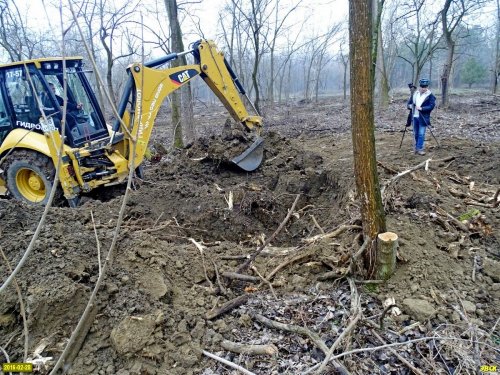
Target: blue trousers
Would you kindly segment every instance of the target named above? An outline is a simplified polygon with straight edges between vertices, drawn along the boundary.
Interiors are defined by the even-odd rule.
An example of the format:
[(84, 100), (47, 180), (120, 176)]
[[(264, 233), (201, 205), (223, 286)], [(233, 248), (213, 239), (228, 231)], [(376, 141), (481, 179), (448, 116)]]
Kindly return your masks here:
[(421, 120), (417, 117), (413, 117), (413, 126), (415, 141), (415, 151), (422, 151), (424, 150), (424, 146), (426, 130), (427, 127), (424, 121), (425, 120)]

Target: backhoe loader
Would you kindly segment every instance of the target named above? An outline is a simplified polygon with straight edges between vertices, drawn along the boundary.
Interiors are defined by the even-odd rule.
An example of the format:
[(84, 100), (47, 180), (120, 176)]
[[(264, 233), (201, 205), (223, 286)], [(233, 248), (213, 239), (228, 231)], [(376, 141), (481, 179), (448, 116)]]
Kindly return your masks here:
[[(239, 94), (246, 96), (245, 90), (222, 53), (212, 41), (201, 40), (192, 44), (188, 51), (173, 53), (147, 63), (134, 63), (127, 68), (128, 77), (117, 108), (118, 118), (111, 124), (106, 124), (103, 113), (85, 73), (82, 57), (52, 58), (37, 59), (0, 65), (0, 189), (6, 190), (13, 198), (34, 204), (46, 205), (53, 184), (56, 168), (60, 161), (58, 189), (72, 208), (78, 205), (81, 195), (101, 186), (109, 186), (125, 182), (132, 167), (137, 171), (143, 162), (158, 111), (165, 98), (195, 77), (200, 76), (220, 100), (233, 118), (244, 125), (253, 138), (253, 143), (241, 154), (234, 157), (231, 161), (245, 171), (255, 170), (263, 159), (262, 118), (257, 114), (249, 115)], [(185, 54), (193, 55), (195, 63), (177, 67), (162, 67), (167, 63)]]

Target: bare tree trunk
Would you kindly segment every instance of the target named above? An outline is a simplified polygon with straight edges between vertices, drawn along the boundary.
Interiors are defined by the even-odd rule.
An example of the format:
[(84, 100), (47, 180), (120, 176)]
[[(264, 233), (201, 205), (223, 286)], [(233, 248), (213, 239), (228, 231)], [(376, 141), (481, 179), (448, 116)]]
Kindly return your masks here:
[(371, 2), (373, 11), (372, 15), (375, 15), (373, 30), (372, 57), (373, 67), (371, 75), (372, 79), (372, 83), (375, 87), (375, 71), (374, 67), (378, 64), (378, 55), (381, 48), (378, 47), (381, 42), (381, 24), (383, 7), (385, 0), (375, 0)]
[(375, 271), (376, 251), (375, 240), (378, 234), (386, 231), (385, 217), (381, 197), (377, 171), (374, 128), (373, 87), (373, 72), (372, 63), (373, 49), (372, 0), (349, 0), (350, 65), (351, 99), (351, 119), (355, 174), (357, 194), (361, 203), (361, 216), (363, 224), (363, 231), (365, 238), (371, 238), (373, 241), (366, 253), (365, 261), (370, 277)]
[[(175, 91), (171, 94), (172, 118), (172, 123), (174, 127), (174, 142), (173, 146), (176, 148), (181, 148), (184, 146), (183, 133), (185, 129), (187, 141), (192, 141), (194, 137), (193, 104), (190, 81), (179, 90), (181, 91)], [(165, 0), (165, 4), (167, 11), (171, 34), (171, 50), (175, 52), (180, 52), (184, 51), (184, 47), (182, 39), (182, 33), (178, 17), (178, 8), (176, 0)], [(172, 62), (172, 66), (179, 66), (187, 64), (185, 56), (181, 56)]]
[(378, 36), (379, 41), (378, 42), (377, 66), (379, 67), (380, 88), (378, 102), (382, 108), (386, 108), (389, 104), (389, 92), (390, 88), (387, 73), (384, 54), (383, 50), (383, 46), (382, 33), (379, 31)]
[(495, 57), (493, 71), (493, 84), (492, 91), (495, 95), (498, 91), (498, 83), (500, 76), (500, 0), (497, 0), (497, 20), (496, 31), (497, 29), (495, 40)]
[(451, 36), (445, 36), (445, 38), (447, 49), (446, 60), (443, 69), (441, 77), (441, 83), (442, 105), (445, 109), (449, 104), (448, 92), (449, 94), (449, 79), (452, 68), (453, 60), (455, 45), (454, 41), (451, 39)]

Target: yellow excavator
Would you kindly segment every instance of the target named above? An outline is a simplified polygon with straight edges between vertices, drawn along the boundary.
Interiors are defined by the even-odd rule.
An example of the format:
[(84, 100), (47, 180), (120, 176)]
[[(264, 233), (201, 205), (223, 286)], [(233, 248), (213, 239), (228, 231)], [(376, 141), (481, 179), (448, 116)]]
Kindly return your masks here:
[[(58, 189), (72, 208), (77, 206), (83, 193), (87, 193), (98, 187), (115, 185), (126, 181), (132, 167), (139, 174), (159, 109), (165, 98), (195, 77), (200, 76), (217, 96), (234, 119), (243, 124), (253, 138), (253, 143), (242, 153), (230, 160), (244, 171), (256, 170), (263, 158), (262, 119), (258, 114), (249, 115), (240, 95), (246, 96), (245, 90), (222, 53), (212, 41), (201, 40), (192, 44), (188, 51), (173, 53), (146, 63), (134, 63), (127, 68), (128, 76), (118, 107), (118, 118), (111, 124), (106, 124), (103, 112), (86, 77), (82, 57), (54, 58), (43, 58), (0, 65), (0, 189), (16, 199), (35, 204), (46, 205), (53, 184), (56, 168), (60, 161)], [(191, 54), (194, 58), (193, 64), (176, 67), (161, 67), (185, 54)]]

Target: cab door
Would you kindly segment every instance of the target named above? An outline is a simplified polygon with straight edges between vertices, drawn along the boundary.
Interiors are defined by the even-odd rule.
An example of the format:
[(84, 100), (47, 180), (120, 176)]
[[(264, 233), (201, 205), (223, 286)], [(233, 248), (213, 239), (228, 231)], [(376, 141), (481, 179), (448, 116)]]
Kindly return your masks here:
[(5, 80), (2, 74), (0, 74), (0, 146), (3, 141), (12, 128), (12, 119), (10, 113), (8, 109), (8, 101), (5, 100), (6, 96)]

